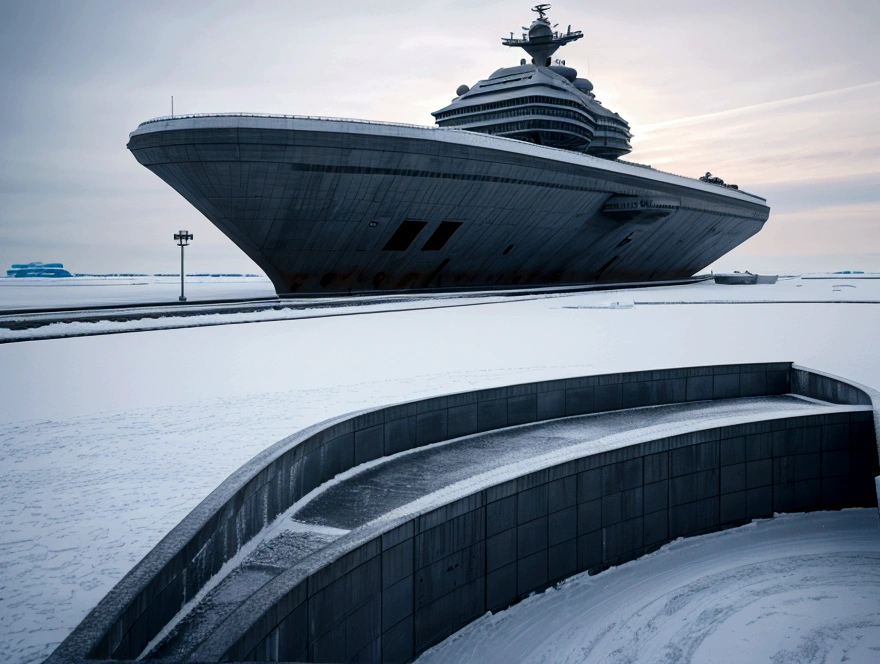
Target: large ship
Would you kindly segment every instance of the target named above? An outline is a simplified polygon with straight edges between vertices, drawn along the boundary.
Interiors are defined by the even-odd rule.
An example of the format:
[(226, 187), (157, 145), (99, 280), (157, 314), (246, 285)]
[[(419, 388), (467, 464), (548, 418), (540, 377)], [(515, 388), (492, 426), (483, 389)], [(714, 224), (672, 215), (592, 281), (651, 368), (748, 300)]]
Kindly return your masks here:
[(538, 5), (528, 31), (501, 39), (505, 46), (523, 49), (531, 59), (498, 71), (472, 86), (461, 85), (450, 105), (433, 113), (437, 127), (327, 118), (229, 113), (159, 118), (142, 123), (130, 136), (128, 147), (137, 160), (173, 187), (265, 271), (279, 295), (498, 288), (663, 281), (688, 278), (758, 232), (770, 214), (765, 200), (714, 178), (691, 179), (618, 159), (631, 151), (629, 123), (597, 101), (592, 83), (554, 56), (559, 48), (584, 36), (581, 31), (558, 31), (547, 16), (548, 5)]

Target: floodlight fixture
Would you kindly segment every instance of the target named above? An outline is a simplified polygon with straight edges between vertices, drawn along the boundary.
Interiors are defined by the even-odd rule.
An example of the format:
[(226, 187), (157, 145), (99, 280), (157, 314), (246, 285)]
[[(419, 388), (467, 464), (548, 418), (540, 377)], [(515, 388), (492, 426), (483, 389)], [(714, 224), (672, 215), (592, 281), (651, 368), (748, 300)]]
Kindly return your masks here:
[(194, 236), (186, 230), (181, 230), (173, 236), (181, 250), (181, 268), (180, 272), (181, 286), (181, 293), (179, 299), (180, 302), (185, 302), (186, 298), (184, 292), (184, 247), (188, 246), (189, 242), (193, 240)]

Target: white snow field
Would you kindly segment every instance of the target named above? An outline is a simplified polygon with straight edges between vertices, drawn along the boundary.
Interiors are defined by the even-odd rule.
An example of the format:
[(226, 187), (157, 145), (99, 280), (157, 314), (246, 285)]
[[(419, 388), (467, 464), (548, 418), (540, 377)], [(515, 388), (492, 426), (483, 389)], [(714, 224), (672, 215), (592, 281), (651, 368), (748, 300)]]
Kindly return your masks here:
[(773, 285), (734, 287), (703, 283), (683, 287), (597, 292), (499, 301), (473, 306), (165, 330), (0, 344), (0, 661), (17, 664), (41, 661), (144, 554), (230, 473), (263, 448), (309, 424), (356, 409), (463, 390), (578, 375), (729, 362), (792, 361), (880, 388), (880, 357), (876, 342), (880, 318), (880, 281), (835, 275), (832, 279), (793, 279)]
[(739, 664), (746, 663), (800, 664), (834, 662), (873, 664), (880, 660), (880, 526), (876, 509), (784, 515), (723, 532), (671, 542), (655, 553), (591, 577), (583, 573), (497, 614), (487, 614), (421, 656), (418, 664), (449, 663), (508, 664), (518, 662), (630, 664), (665, 662), (684, 664)]
[[(190, 304), (182, 308), (177, 301), (178, 290), (169, 290), (168, 278), (143, 278), (141, 282), (120, 278), (92, 279), (97, 291), (110, 292), (103, 300), (92, 294), (84, 277), (80, 286), (59, 284), (64, 279), (0, 279), (0, 311), (11, 312), (0, 315), (0, 342), (226, 324), (285, 320), (440, 307), (456, 307), (509, 301), (513, 292), (517, 300), (554, 297), (571, 298), (575, 293), (540, 293), (541, 290), (473, 293), (371, 295), (367, 296), (276, 300), (271, 303), (251, 302), (245, 308), (235, 303), (193, 306), (200, 301), (228, 298), (265, 298), (275, 294), (268, 283), (261, 284), (258, 278), (204, 278), (193, 279), (197, 295), (190, 297)], [(581, 302), (560, 304), (568, 308), (625, 308), (673, 304), (784, 303), (872, 303), (880, 291), (880, 275), (817, 275), (782, 277), (776, 285), (748, 286), (719, 286), (710, 281), (686, 286), (639, 288), (622, 291), (597, 291)], [(94, 306), (97, 300), (104, 307), (118, 305), (127, 293), (135, 304), (140, 303), (136, 309), (122, 307), (102, 310), (103, 316), (125, 318), (94, 321), (94, 311), (67, 313), (64, 322), (56, 322), (58, 313), (33, 313), (28, 310), (62, 306), (59, 291), (68, 294), (63, 306)], [(40, 322), (42, 326), (19, 329), (21, 321)], [(254, 291), (255, 286), (265, 286), (269, 292)]]
[[(0, 310), (18, 310), (135, 304), (165, 302), (176, 302), (180, 294), (180, 279), (174, 276), (160, 277), (149, 276), (116, 277), (106, 276), (59, 278), (0, 278)], [(275, 291), (269, 279), (264, 276), (218, 277), (205, 277), (187, 276), (185, 280), (185, 293), (188, 301), (195, 301), (275, 297)]]

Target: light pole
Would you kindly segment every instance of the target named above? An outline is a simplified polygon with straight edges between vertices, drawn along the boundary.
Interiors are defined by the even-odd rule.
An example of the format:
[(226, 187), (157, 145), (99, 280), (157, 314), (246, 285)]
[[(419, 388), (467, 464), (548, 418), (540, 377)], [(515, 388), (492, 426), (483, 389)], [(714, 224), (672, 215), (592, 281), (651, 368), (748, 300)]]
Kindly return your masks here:
[(184, 294), (184, 247), (188, 245), (189, 241), (193, 240), (193, 235), (186, 230), (182, 230), (175, 234), (174, 235), (174, 239), (178, 241), (178, 245), (181, 249), (181, 269), (180, 273), (181, 283), (181, 294), (178, 301), (185, 302), (186, 298)]

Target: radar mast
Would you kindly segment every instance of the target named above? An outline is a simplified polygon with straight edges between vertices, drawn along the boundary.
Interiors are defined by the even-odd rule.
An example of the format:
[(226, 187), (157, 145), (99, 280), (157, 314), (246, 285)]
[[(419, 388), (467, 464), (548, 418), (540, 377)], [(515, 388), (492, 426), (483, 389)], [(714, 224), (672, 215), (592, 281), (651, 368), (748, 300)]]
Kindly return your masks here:
[(552, 55), (562, 46), (583, 37), (583, 33), (579, 31), (572, 31), (570, 25), (565, 33), (554, 31), (545, 13), (550, 9), (551, 4), (538, 4), (531, 9), (539, 15), (523, 35), (522, 39), (514, 38), (512, 32), (510, 38), (502, 38), (502, 44), (506, 46), (523, 48), (532, 58), (532, 63), (538, 66), (550, 66)]

